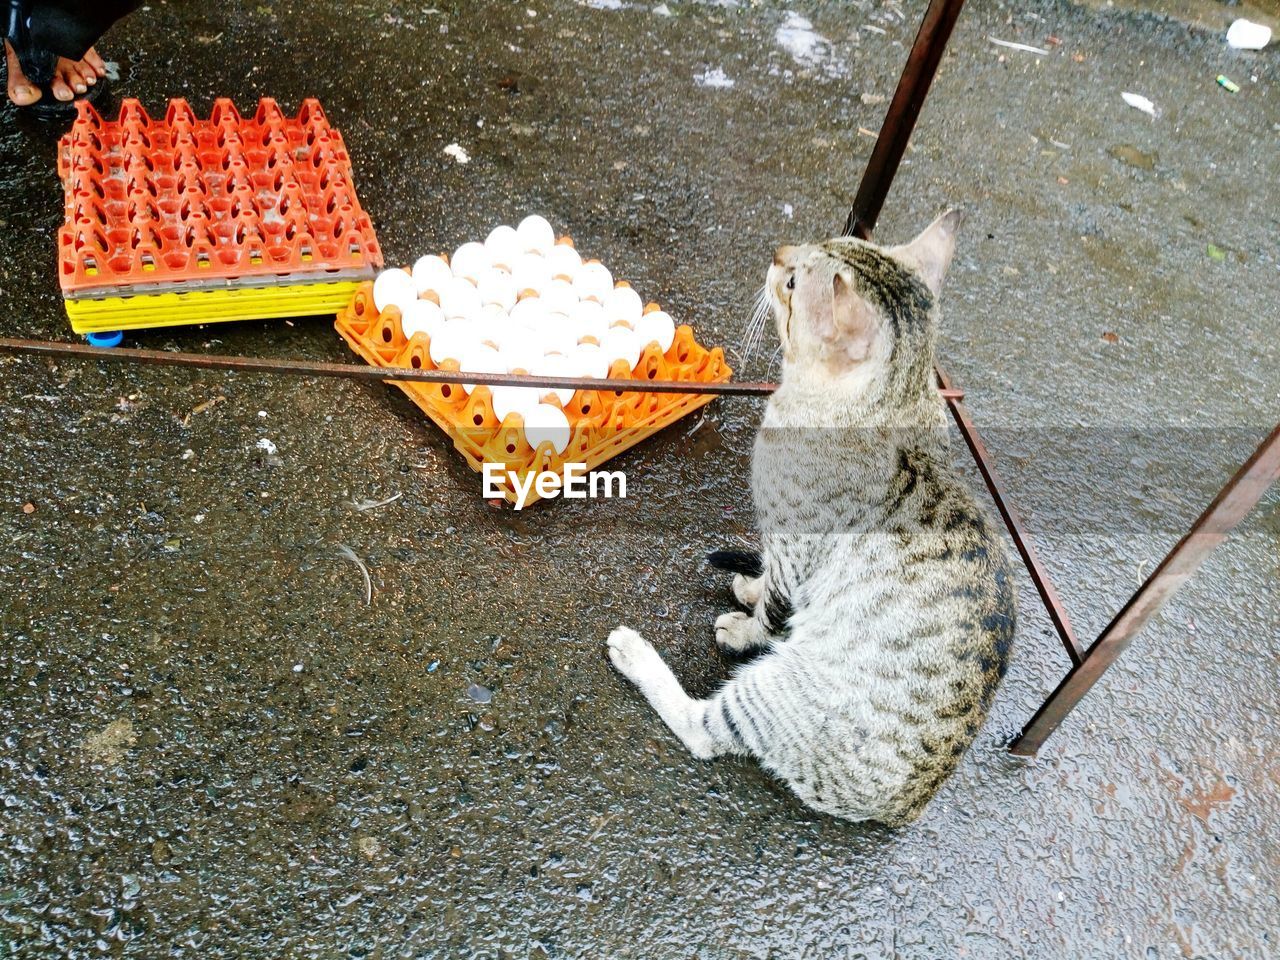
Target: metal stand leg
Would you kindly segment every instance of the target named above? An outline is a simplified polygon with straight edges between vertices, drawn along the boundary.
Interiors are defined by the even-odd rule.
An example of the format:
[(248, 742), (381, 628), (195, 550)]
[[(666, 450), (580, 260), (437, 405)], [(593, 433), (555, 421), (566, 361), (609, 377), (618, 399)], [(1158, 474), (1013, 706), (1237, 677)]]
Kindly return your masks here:
[(1196, 522), (1131, 598), (1044, 703), (1009, 749), (1014, 755), (1033, 756), (1072, 709), (1170, 597), (1196, 572), (1203, 561), (1260, 500), (1268, 488), (1280, 477), (1280, 425), (1276, 427), (1222, 489)]
[[(988, 453), (963, 404), (963, 391), (956, 390), (942, 368), (935, 369), (946, 403), (978, 467), (1072, 664), (1072, 669), (1009, 748), (1014, 755), (1033, 756), (1047, 738), (1148, 621), (1258, 501), (1280, 472), (1280, 426), (1269, 436), (1087, 651), (1083, 650), (1054, 587), (1023, 530), (1018, 515), (1005, 498)], [(844, 234), (870, 239), (964, 0), (931, 0), (911, 50), (844, 227)]]

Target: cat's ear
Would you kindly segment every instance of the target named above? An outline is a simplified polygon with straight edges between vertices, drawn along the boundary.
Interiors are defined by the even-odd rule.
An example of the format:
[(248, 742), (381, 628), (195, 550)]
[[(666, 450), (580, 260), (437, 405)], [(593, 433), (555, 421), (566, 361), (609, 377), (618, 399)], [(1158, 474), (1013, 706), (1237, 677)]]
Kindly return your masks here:
[(875, 313), (853, 286), (851, 277), (837, 271), (833, 278), (832, 295), (832, 316), (836, 341), (851, 360), (856, 361), (864, 360), (870, 354), (876, 331), (878, 327)]
[(938, 295), (954, 252), (956, 237), (963, 215), (959, 209), (952, 209), (940, 216), (907, 245), (892, 248), (891, 254), (907, 262), (919, 270), (934, 296)]

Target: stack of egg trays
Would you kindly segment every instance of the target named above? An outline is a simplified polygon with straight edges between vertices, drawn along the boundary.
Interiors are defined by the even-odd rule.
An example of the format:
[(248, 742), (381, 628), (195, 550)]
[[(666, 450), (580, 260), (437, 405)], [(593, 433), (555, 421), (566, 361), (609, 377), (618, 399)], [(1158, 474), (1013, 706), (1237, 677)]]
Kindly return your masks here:
[[(547, 440), (534, 449), (526, 442), (520, 413), (512, 412), (500, 423), (492, 409), (490, 388), (480, 384), (468, 394), (457, 385), (416, 382), (395, 382), (423, 412), (448, 434), (473, 470), (481, 471), (485, 462), (503, 466), (502, 496), (513, 504), (519, 499), (510, 475), (523, 487), (528, 473), (551, 472), (562, 476), (565, 463), (583, 463), (588, 472), (714, 399), (713, 395), (594, 390), (578, 390), (564, 410), (570, 425), (570, 439), (562, 454)], [(334, 326), (354, 352), (375, 367), (458, 370), (457, 361), (449, 360), (437, 366), (429, 355), (430, 339), (424, 332), (406, 340), (401, 328), (399, 308), (390, 305), (380, 313), (373, 304), (372, 283), (361, 284), (349, 304), (339, 314)], [(664, 354), (657, 343), (647, 345), (635, 367), (628, 370), (625, 360), (616, 360), (608, 374), (609, 378), (717, 383), (727, 381), (732, 373), (719, 346), (708, 350), (698, 343), (690, 326), (679, 325), (670, 348)], [(539, 499), (532, 486), (524, 504), (529, 505)]]
[(272, 99), (262, 99), (253, 117), (243, 118), (229, 99), (217, 99), (208, 120), (199, 120), (185, 100), (171, 100), (163, 120), (150, 118), (137, 100), (125, 99), (116, 122), (104, 120), (89, 103), (80, 102), (75, 123), (59, 144), (58, 169), (64, 188), (65, 220), (59, 232), (59, 278), (72, 328), (79, 333), (231, 320), (336, 313), (349, 301), (358, 283), (373, 276), (383, 259), (371, 223), (356, 197), (347, 147), (314, 98), (304, 101), (296, 117), (286, 116)]

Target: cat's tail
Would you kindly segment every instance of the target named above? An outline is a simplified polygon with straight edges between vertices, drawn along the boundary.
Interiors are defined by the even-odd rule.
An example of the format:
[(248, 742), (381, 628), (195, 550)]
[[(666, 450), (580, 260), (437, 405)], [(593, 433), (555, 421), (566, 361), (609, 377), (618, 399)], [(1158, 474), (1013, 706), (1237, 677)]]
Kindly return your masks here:
[(760, 577), (763, 572), (763, 563), (761, 553), (754, 551), (726, 550), (711, 551), (707, 556), (707, 562), (712, 566), (718, 569), (730, 572), (742, 574), (749, 577)]

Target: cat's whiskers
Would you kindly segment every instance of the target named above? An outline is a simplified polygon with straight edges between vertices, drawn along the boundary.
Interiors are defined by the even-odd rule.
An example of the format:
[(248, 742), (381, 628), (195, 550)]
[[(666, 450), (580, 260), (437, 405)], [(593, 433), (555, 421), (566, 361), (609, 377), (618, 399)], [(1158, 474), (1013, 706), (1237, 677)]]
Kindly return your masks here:
[(771, 311), (766, 289), (763, 285), (756, 294), (751, 316), (745, 329), (738, 355), (739, 363), (743, 366), (751, 359), (760, 343), (766, 322)]

